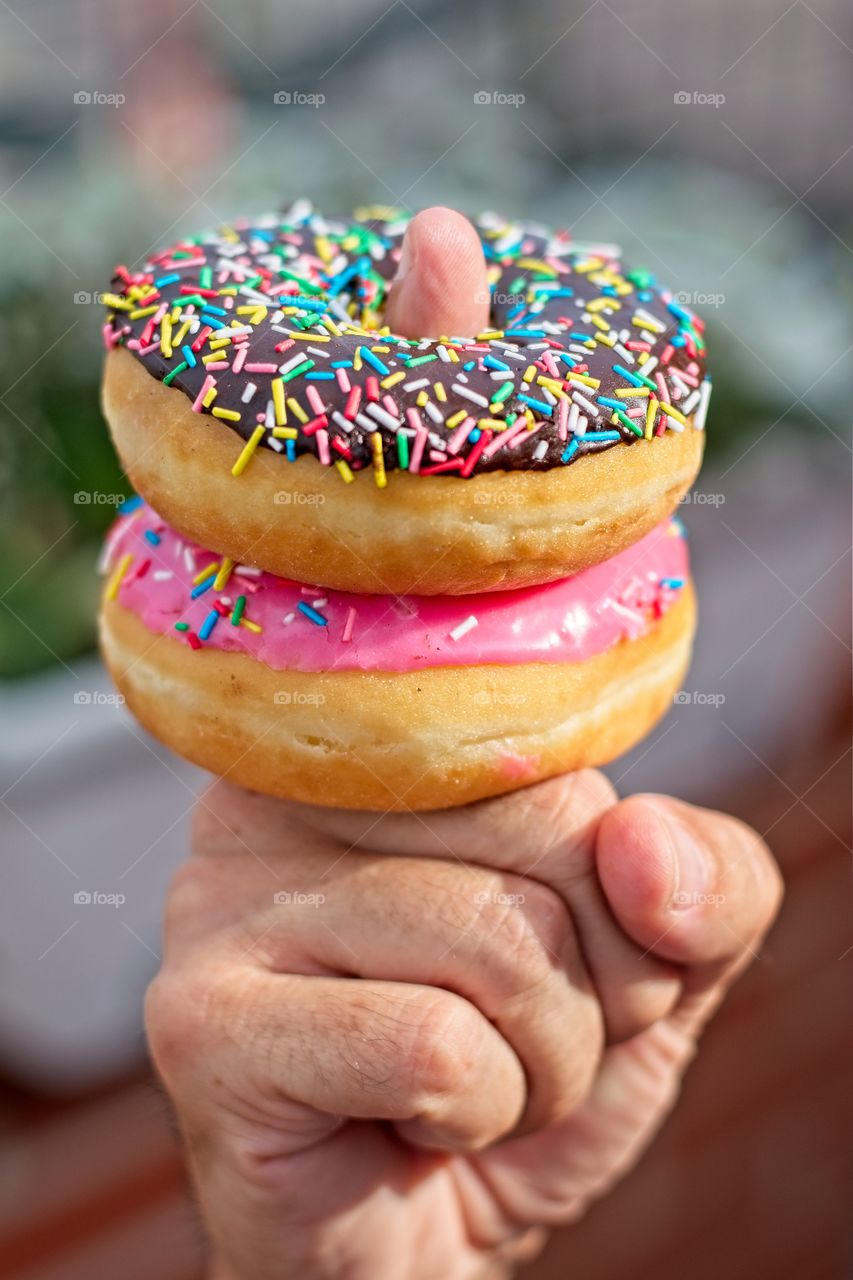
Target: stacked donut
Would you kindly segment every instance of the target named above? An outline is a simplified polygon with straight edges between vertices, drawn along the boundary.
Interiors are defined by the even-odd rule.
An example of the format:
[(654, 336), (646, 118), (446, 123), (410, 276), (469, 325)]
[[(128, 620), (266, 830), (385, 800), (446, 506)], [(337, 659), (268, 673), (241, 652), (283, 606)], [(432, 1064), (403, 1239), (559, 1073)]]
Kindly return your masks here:
[(100, 639), (114, 678), (141, 722), (180, 754), (251, 789), (304, 801), (363, 809), (429, 809), (464, 803), (580, 766), (604, 763), (641, 739), (668, 706), (686, 667), (695, 622), (684, 529), (671, 514), (699, 471), (709, 394), (701, 322), (646, 272), (626, 270), (613, 247), (575, 243), (567, 234), (486, 215), (477, 221), (491, 292), (490, 328), (476, 335), (417, 340), (390, 333), (382, 317), (408, 219), (395, 210), (370, 208), (338, 221), (298, 204), (287, 213), (247, 221), (164, 248), (139, 271), (117, 268), (106, 302), (104, 409), (124, 467), (141, 497), (125, 505), (107, 541)]

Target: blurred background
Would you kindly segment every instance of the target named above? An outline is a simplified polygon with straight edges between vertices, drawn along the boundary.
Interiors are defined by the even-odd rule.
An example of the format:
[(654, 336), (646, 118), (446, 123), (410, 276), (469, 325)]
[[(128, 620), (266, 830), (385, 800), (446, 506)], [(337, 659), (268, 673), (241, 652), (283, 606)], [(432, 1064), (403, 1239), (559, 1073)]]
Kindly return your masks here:
[(495, 0), (289, 0), (176, 0), (0, 0), (0, 834), (4, 856), (0, 942), (0, 1276), (24, 1280), (199, 1280), (204, 1250), (164, 1106), (145, 1068), (141, 995), (158, 962), (160, 909), (167, 880), (185, 850), (188, 812), (202, 776), (147, 738), (116, 704), (93, 651), (97, 546), (126, 489), (99, 413), (100, 305), (114, 263), (140, 264), (152, 247), (241, 213), (276, 209), (305, 194), (328, 213), (374, 202), (414, 209), (437, 202), (560, 223), (580, 237), (620, 242), (631, 265), (649, 268), (706, 318), (714, 383), (705, 469), (682, 513), (690, 531), (703, 618), (694, 665), (672, 711), (649, 741), (608, 770), (621, 791), (663, 790), (738, 813), (766, 835), (788, 877), (788, 902), (766, 949), (713, 1025), (677, 1112), (640, 1168), (581, 1224), (556, 1235), (529, 1277), (647, 1280), (849, 1275), (849, 987), (850, 699), (850, 416), (853, 357), (853, 16), (846, 0), (723, 0), (690, 8), (667, 0), (541, 0), (534, 6)]

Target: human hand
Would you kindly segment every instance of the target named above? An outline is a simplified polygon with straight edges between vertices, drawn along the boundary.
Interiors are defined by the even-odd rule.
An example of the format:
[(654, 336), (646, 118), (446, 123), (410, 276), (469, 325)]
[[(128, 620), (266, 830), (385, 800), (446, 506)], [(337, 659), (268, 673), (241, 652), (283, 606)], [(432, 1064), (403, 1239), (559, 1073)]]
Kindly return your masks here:
[(763, 842), (739, 821), (661, 797), (634, 797), (618, 803), (602, 775), (587, 770), (461, 810), (421, 815), (370, 815), (287, 804), (216, 783), (198, 805), (193, 856), (178, 875), (169, 898), (163, 970), (149, 992), (148, 1025), (154, 1058), (175, 1104), (217, 1259), (217, 1280), (472, 1280), (498, 1275), (541, 1243), (540, 1227), (574, 1219), (631, 1166), (671, 1106), (699, 1034), (730, 983), (754, 954), (779, 904), (780, 878)]

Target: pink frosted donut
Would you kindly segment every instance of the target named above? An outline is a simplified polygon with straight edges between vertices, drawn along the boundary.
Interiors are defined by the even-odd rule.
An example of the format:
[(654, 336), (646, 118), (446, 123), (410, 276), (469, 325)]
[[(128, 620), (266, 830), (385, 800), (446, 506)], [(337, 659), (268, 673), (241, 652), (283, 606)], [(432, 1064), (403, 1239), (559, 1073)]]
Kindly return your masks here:
[(137, 499), (126, 507), (108, 539), (104, 565), (107, 578), (101, 622), (102, 649), (115, 680), (141, 722), (172, 748), (204, 767), (254, 789), (303, 801), (363, 809), (437, 808), (467, 802), (581, 766), (605, 762), (641, 739), (668, 705), (686, 668), (695, 617), (686, 543), (680, 521), (666, 520), (632, 546), (602, 564), (548, 585), (476, 596), (358, 595), (299, 584), (201, 549), (183, 538)]

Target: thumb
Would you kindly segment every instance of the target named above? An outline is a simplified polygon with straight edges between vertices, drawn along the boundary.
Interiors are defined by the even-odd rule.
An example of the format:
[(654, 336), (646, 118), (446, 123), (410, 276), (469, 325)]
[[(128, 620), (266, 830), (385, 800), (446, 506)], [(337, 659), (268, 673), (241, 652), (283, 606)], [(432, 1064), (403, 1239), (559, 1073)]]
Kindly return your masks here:
[(398, 272), (392, 284), (386, 310), (386, 321), (392, 332), (407, 337), (471, 336), (483, 331), (489, 322), (489, 290), (483, 251), (476, 230), (463, 215), (442, 206), (421, 211), (413, 218), (404, 235)]

